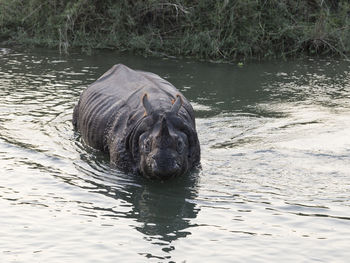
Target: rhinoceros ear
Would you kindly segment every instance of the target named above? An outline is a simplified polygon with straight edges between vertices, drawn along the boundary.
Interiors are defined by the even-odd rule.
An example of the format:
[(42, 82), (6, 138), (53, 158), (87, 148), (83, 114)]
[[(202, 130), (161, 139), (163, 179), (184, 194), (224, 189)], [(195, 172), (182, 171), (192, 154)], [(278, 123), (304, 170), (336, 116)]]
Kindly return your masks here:
[(152, 107), (148, 99), (148, 95), (149, 94), (145, 93), (142, 98), (142, 103), (145, 110), (145, 115), (150, 115), (152, 112)]
[(172, 109), (171, 107), (171, 112), (173, 112), (177, 114), (181, 107), (183, 103), (183, 101), (181, 95), (177, 94), (176, 97), (177, 97), (174, 103), (173, 104)]

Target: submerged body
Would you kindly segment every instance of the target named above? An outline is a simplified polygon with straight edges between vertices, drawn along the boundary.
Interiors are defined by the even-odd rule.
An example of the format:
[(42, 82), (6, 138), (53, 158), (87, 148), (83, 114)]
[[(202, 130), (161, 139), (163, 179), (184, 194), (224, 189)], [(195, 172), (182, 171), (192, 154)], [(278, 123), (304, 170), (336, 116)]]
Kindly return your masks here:
[(102, 151), (109, 153), (112, 164), (126, 172), (139, 173), (147, 177), (156, 177), (164, 179), (185, 173), (190, 169), (198, 164), (200, 159), (200, 148), (195, 127), (194, 113), (191, 105), (177, 89), (167, 81), (152, 73), (133, 70), (123, 65), (119, 64), (114, 66), (83, 92), (78, 103), (74, 109), (73, 118), (73, 125), (81, 134), (87, 144)]

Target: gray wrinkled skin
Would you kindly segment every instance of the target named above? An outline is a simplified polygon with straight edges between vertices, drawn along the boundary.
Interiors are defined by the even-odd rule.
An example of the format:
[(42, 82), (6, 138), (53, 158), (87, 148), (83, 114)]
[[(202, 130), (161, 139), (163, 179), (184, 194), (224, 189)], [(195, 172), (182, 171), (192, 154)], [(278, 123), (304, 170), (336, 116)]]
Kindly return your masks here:
[(81, 95), (79, 102), (74, 108), (73, 119), (73, 127), (80, 132), (84, 141), (89, 145), (102, 151), (109, 153), (111, 164), (125, 172), (142, 174), (144, 177), (166, 179), (184, 174), (200, 162), (200, 148), (196, 131), (193, 108), (184, 96), (172, 84), (152, 73), (133, 70), (120, 64), (114, 66), (101, 77), (87, 88)]

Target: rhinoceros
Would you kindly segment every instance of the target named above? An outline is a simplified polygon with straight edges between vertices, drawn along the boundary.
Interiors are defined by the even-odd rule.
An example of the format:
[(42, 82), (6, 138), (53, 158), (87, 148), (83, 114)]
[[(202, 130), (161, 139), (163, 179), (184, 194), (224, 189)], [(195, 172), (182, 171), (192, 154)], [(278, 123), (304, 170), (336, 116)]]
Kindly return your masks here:
[(116, 64), (109, 70), (83, 91), (73, 113), (73, 127), (80, 132), (84, 142), (94, 148), (109, 154), (111, 165), (127, 173), (140, 174), (148, 178), (157, 178), (162, 180), (185, 174), (200, 163), (200, 147), (196, 130), (194, 112), (190, 103), (172, 84), (155, 74), (142, 71), (133, 70), (122, 64)]

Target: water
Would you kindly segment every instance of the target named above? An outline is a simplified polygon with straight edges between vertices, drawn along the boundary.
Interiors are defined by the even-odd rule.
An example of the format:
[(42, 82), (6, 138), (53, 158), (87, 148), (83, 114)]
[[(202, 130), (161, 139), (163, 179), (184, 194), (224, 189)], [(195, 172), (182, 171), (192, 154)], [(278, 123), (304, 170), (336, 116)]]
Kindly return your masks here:
[[(242, 66), (196, 62), (190, 60), (143, 58), (102, 51), (92, 56), (75, 54), (60, 56), (54, 51), (42, 50), (18, 51), (10, 49), (0, 49), (0, 254), (1, 262), (273, 262), (347, 262), (350, 256), (350, 65), (347, 61), (312, 59), (282, 62), (248, 63)], [(176, 85), (194, 105), (197, 117), (197, 127), (202, 149), (202, 168), (185, 177), (162, 183), (129, 176), (109, 167), (108, 158), (83, 144), (71, 126), (72, 110), (82, 90), (117, 62), (135, 68), (155, 72)]]

